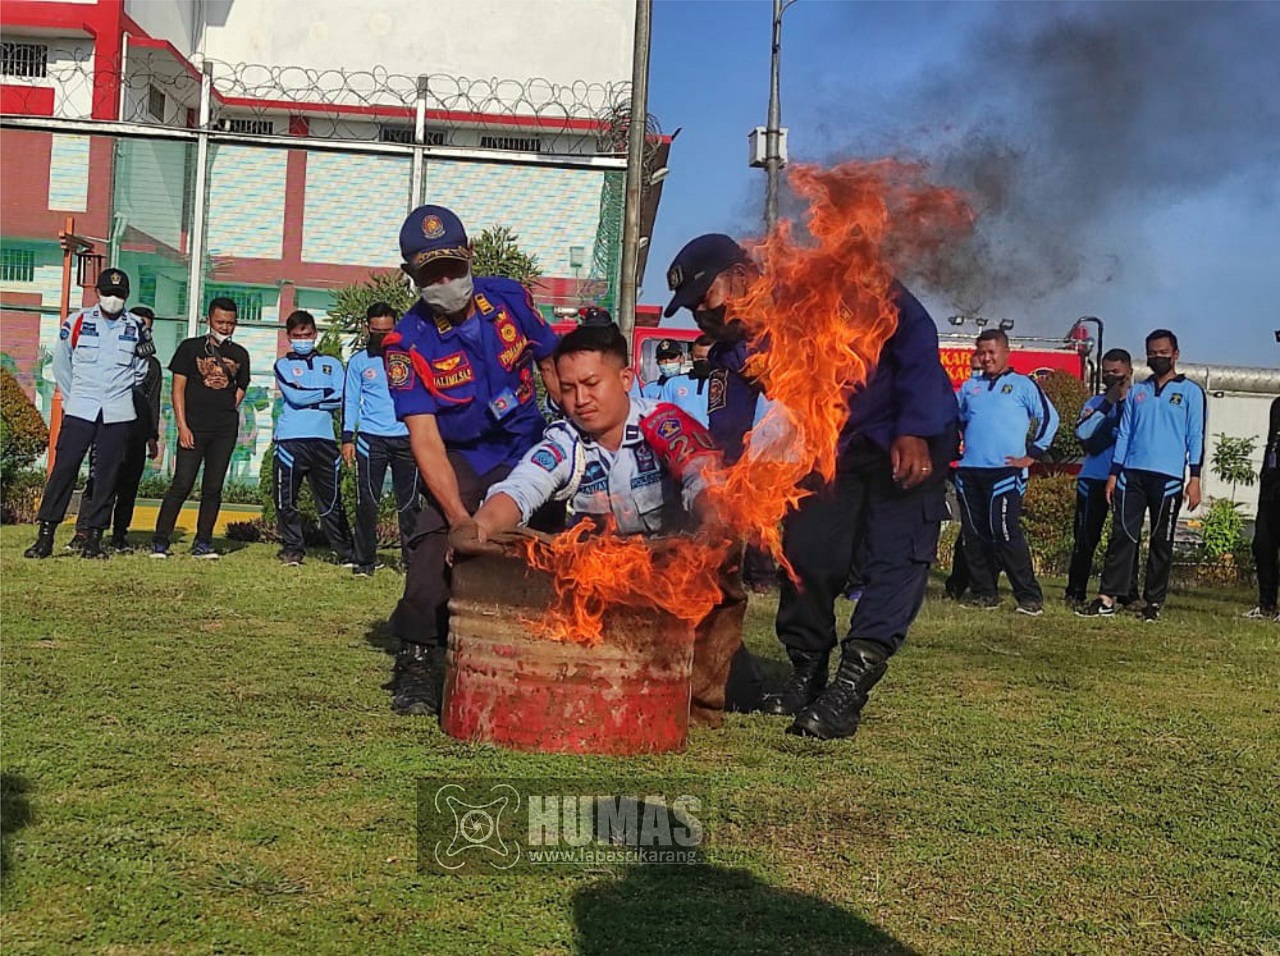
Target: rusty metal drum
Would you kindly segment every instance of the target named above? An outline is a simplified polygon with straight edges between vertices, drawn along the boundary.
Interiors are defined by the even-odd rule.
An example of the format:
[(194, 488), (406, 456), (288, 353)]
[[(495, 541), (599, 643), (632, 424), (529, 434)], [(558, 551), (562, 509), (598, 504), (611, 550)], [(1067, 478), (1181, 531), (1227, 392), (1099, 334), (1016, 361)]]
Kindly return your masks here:
[(484, 556), (460, 562), (454, 570), (449, 641), (441, 719), (445, 733), (462, 740), (492, 743), (522, 751), (621, 755), (683, 750), (687, 738), (693, 641), (693, 627), (664, 612), (617, 609), (605, 613), (603, 643), (592, 646), (533, 635), (525, 622), (538, 619), (555, 598), (550, 574), (532, 569), (516, 557)]

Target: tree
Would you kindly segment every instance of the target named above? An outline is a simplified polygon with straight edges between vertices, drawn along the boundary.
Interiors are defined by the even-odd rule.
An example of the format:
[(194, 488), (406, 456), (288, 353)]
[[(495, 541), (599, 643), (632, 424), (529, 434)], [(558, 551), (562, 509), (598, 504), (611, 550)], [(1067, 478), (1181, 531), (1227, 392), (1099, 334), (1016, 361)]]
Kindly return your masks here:
[(0, 370), (0, 480), (7, 483), (21, 470), (30, 466), (47, 447), (48, 430), (40, 414), (12, 374), (7, 370)]
[(1043, 459), (1047, 471), (1052, 474), (1065, 473), (1064, 465), (1081, 460), (1085, 452), (1075, 434), (1075, 424), (1081, 408), (1090, 395), (1088, 387), (1078, 378), (1063, 370), (1053, 370), (1039, 380), (1040, 387), (1059, 414), (1060, 422), (1059, 427)]
[(474, 240), (472, 269), (475, 275), (486, 276), (501, 276), (514, 279), (531, 289), (542, 276), (542, 271), (535, 255), (527, 253), (520, 249), (518, 242), (519, 238), (508, 226), (499, 226), (486, 229)]
[(1212, 458), (1211, 467), (1214, 476), (1225, 484), (1230, 484), (1232, 489), (1231, 497), (1234, 499), (1237, 486), (1251, 487), (1255, 480), (1255, 471), (1251, 458), (1256, 446), (1256, 439), (1252, 437), (1234, 437), (1220, 433), (1215, 435), (1216, 443)]

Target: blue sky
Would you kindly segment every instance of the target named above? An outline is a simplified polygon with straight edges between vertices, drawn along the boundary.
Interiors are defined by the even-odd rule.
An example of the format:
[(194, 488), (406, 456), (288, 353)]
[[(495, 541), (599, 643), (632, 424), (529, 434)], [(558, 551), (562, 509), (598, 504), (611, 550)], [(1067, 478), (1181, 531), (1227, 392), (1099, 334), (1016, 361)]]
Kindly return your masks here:
[[(1280, 49), (1280, 4), (871, 3), (799, 0), (784, 15), (781, 102), (793, 159), (827, 162), (851, 156), (901, 155), (909, 149), (932, 159), (942, 179), (965, 184), (961, 169), (988, 168), (978, 147), (1008, 150), (1018, 158), (1009, 207), (984, 216), (995, 245), (991, 266), (1006, 272), (982, 300), (982, 313), (1014, 319), (1024, 334), (1062, 334), (1079, 314), (1099, 315), (1107, 324), (1107, 343), (1140, 350), (1144, 332), (1161, 325), (1180, 333), (1184, 361), (1280, 366), (1280, 347), (1272, 337), (1280, 322), (1280, 60), (1258, 51)], [(667, 132), (682, 129), (673, 150), (641, 295), (644, 302), (666, 302), (665, 268), (684, 241), (708, 230), (755, 236), (762, 229), (763, 171), (747, 167), (747, 133), (766, 116), (771, 5), (767, 0), (657, 0), (655, 7), (649, 106)], [(962, 308), (953, 294), (917, 289), (938, 322)], [(1065, 265), (1079, 273), (1073, 281), (1050, 282)]]

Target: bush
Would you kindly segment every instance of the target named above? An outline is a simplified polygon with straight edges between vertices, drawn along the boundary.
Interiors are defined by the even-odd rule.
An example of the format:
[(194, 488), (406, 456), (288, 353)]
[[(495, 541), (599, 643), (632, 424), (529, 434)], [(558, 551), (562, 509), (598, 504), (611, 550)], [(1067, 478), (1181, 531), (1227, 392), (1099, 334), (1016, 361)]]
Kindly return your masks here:
[(35, 523), (39, 503), (45, 483), (45, 473), (42, 469), (29, 468), (9, 473), (0, 484), (0, 523)]
[(1244, 520), (1236, 503), (1229, 499), (1219, 498), (1212, 501), (1201, 519), (1201, 529), (1205, 558), (1214, 562), (1220, 562), (1227, 555), (1234, 555), (1241, 547), (1244, 542)]
[(1063, 370), (1053, 370), (1039, 380), (1041, 388), (1060, 416), (1059, 427), (1043, 461), (1050, 473), (1061, 474), (1065, 464), (1080, 461), (1085, 453), (1075, 433), (1075, 424), (1082, 406), (1092, 393), (1080, 379)]
[(49, 436), (48, 429), (39, 412), (10, 372), (0, 368), (0, 482), (6, 483), (20, 471), (29, 468), (47, 448)]
[[(1022, 528), (1027, 539), (1037, 574), (1055, 574), (1065, 572), (1069, 564), (1074, 542), (1074, 519), (1077, 478), (1069, 475), (1053, 475), (1031, 479), (1028, 484), (1023, 506)], [(1103, 543), (1108, 539), (1104, 530)]]

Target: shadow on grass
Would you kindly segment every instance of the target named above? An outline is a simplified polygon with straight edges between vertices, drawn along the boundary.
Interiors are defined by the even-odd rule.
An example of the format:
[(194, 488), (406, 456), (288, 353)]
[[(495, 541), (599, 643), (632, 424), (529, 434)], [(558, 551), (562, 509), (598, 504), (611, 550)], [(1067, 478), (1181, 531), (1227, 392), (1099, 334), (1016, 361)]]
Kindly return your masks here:
[(748, 871), (706, 866), (665, 867), (641, 866), (629, 870), (623, 879), (582, 888), (573, 898), (578, 950), (585, 956), (708, 953), (725, 954), (773, 952), (792, 954), (884, 954), (912, 956), (917, 952), (853, 912), (800, 892), (770, 887)]
[(5, 773), (0, 775), (0, 881), (7, 880), (12, 869), (15, 834), (31, 823), (33, 817), (28, 796), (30, 789), (26, 779), (16, 774)]
[(399, 648), (400, 642), (393, 632), (388, 620), (377, 620), (369, 622), (364, 638), (371, 647), (391, 656), (395, 656)]

